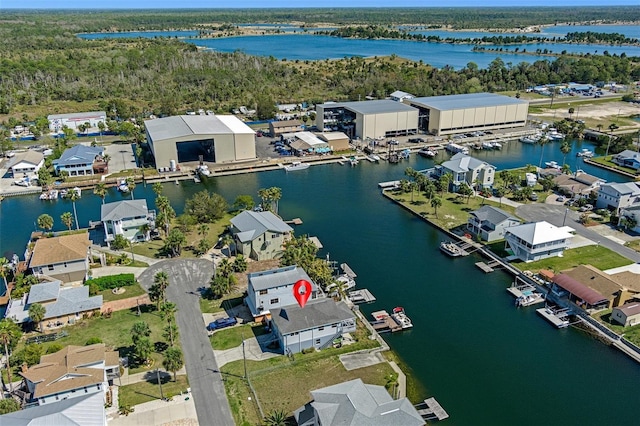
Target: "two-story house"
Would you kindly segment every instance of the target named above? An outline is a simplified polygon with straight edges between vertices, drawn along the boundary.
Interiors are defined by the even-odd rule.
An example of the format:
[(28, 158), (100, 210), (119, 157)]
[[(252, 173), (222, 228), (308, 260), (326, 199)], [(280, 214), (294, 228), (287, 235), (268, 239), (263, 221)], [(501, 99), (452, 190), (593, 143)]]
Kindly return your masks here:
[(559, 256), (568, 248), (573, 237), (572, 228), (568, 227), (557, 227), (545, 221), (522, 224), (511, 227), (506, 230), (505, 237), (507, 248), (512, 250), (514, 256), (525, 262), (529, 262), (551, 257)]
[(280, 344), (280, 348), (284, 354), (299, 353), (306, 349), (313, 348), (320, 350), (330, 346), (334, 340), (341, 337), (343, 333), (354, 332), (356, 328), (355, 314), (341, 301), (337, 302), (330, 298), (323, 298), (308, 302), (302, 309), (297, 303), (272, 309), (271, 324), (274, 332)]
[(68, 346), (57, 352), (41, 356), (40, 363), (21, 371), (31, 402), (41, 405), (51, 404), (61, 401), (99, 392), (103, 397), (103, 404), (110, 400), (109, 388), (115, 378), (119, 377), (119, 369), (120, 365), (118, 352), (105, 349), (105, 344), (100, 343), (87, 346)]
[[(150, 230), (155, 227), (155, 210), (148, 210), (146, 200), (141, 199), (139, 200), (125, 200), (111, 203), (103, 204), (101, 208), (101, 221), (103, 225), (105, 236), (105, 242), (109, 245), (114, 240), (116, 235), (121, 235), (130, 241), (134, 242), (139, 241), (148, 241), (150, 236)], [(149, 227), (147, 231), (142, 228), (146, 225)]]
[(472, 188), (479, 186), (483, 188), (488, 188), (492, 187), (495, 177), (495, 166), (482, 161), (463, 153), (457, 153), (449, 160), (435, 166), (433, 175), (437, 178), (450, 173), (452, 177), (450, 184), (450, 189), (456, 192), (464, 182)]
[(244, 211), (231, 219), (231, 230), (236, 246), (237, 252), (245, 256), (255, 260), (264, 260), (273, 259), (280, 255), (283, 251), (283, 244), (291, 236), (292, 228), (270, 211), (259, 212), (251, 211)]
[(17, 178), (30, 177), (37, 177), (38, 172), (43, 165), (45, 161), (43, 153), (31, 150), (17, 154), (12, 158), (9, 168), (9, 171), (12, 176)]
[(76, 176), (93, 175), (95, 167), (101, 169), (94, 172), (103, 171), (107, 167), (103, 165), (104, 147), (94, 147), (82, 145), (76, 145), (65, 150), (59, 158), (53, 161), (53, 166), (56, 174), (59, 175), (61, 171), (66, 171), (71, 176)]
[(293, 288), (296, 282), (300, 280), (304, 280), (310, 283), (312, 287), (312, 293), (309, 299), (310, 301), (325, 296), (321, 289), (313, 282), (302, 268), (293, 265), (290, 266), (247, 274), (248, 282), (247, 296), (245, 301), (251, 312), (256, 322), (261, 322), (269, 318), (273, 309), (297, 303), (293, 293)]
[(629, 207), (635, 204), (640, 204), (640, 187), (636, 184), (632, 182), (627, 182), (625, 183), (610, 183), (601, 185), (599, 189), (596, 203), (596, 207), (609, 209), (613, 211), (617, 214), (620, 214), (621, 210)]
[(640, 170), (640, 153), (630, 150), (625, 150), (615, 155), (614, 154), (611, 161), (619, 166), (631, 168), (636, 170)]
[(470, 213), (467, 225), (469, 232), (480, 237), (484, 241), (490, 242), (503, 239), (507, 228), (518, 225), (522, 222), (519, 219), (501, 209), (494, 207), (485, 205), (479, 209)]
[(35, 275), (45, 275), (66, 282), (80, 281), (86, 279), (89, 268), (88, 251), (90, 244), (88, 233), (76, 234), (46, 238), (41, 238), (36, 241), (31, 251), (27, 250), (25, 257), (30, 268)]

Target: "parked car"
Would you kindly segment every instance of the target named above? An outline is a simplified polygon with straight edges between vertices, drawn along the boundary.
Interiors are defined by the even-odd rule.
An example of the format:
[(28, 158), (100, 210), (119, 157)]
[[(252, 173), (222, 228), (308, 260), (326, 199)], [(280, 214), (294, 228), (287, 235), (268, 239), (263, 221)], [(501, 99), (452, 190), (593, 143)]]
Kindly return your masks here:
[(538, 194), (534, 192), (532, 192), (529, 197), (530, 200), (533, 201), (538, 201)]
[(565, 202), (566, 200), (564, 196), (558, 196), (556, 199), (557, 202)]
[(584, 212), (593, 210), (593, 205), (589, 204), (587, 204), (579, 208), (579, 211)]
[(424, 141), (424, 139), (417, 137), (419, 138), (410, 138), (409, 137), (408, 142), (413, 143), (423, 143)]
[(226, 318), (221, 318), (214, 321), (208, 324), (207, 329), (208, 331), (212, 331), (232, 326), (237, 324), (237, 321), (235, 317), (228, 317)]
[(393, 139), (389, 141), (388, 144), (393, 145), (398, 145), (399, 143), (399, 141), (397, 140)]

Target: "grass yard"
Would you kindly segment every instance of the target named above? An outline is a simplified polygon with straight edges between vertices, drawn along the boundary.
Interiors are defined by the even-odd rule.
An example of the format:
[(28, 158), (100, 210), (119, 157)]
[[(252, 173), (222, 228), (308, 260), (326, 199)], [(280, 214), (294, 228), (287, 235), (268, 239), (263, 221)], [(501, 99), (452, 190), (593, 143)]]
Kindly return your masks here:
[[(157, 399), (161, 399), (160, 390), (155, 374), (149, 373), (149, 381), (139, 382), (134, 384), (119, 387), (119, 406), (132, 406), (151, 401)], [(173, 375), (171, 375), (171, 379), (161, 378), (162, 390), (165, 398), (181, 398), (180, 393), (186, 391), (189, 386), (187, 376), (181, 375), (177, 375), (177, 382), (173, 382)]]
[(240, 346), (243, 340), (253, 336), (257, 337), (266, 333), (264, 325), (263, 324), (252, 324), (246, 324), (216, 331), (210, 338), (212, 348), (216, 350), (224, 350), (234, 348)]
[(606, 326), (613, 331), (618, 334), (624, 334), (625, 338), (636, 345), (640, 345), (640, 325), (633, 326), (629, 327), (625, 327), (617, 323), (611, 321), (610, 317), (613, 310), (609, 309), (597, 313), (593, 315), (593, 318), (597, 320)]
[(529, 263), (521, 262), (512, 262), (512, 265), (521, 270), (529, 270), (535, 273), (542, 269), (547, 269), (558, 272), (576, 267), (583, 264), (589, 264), (601, 270), (615, 268), (633, 263), (626, 258), (604, 247), (597, 245), (593, 245), (566, 250), (563, 257), (553, 257)]
[(224, 298), (217, 299), (202, 297), (200, 299), (200, 306), (201, 312), (206, 313), (215, 313), (224, 311), (230, 309), (243, 303), (244, 291), (237, 290), (233, 292), (224, 296)]
[(122, 287), (125, 289), (124, 293), (118, 294), (114, 294), (111, 289), (103, 290), (97, 294), (103, 296), (103, 301), (106, 302), (125, 299), (133, 297), (140, 296), (146, 293), (142, 287), (137, 283), (130, 286)]
[(601, 164), (607, 167), (623, 172), (628, 173), (632, 175), (638, 175), (639, 171), (631, 168), (619, 166), (611, 161), (613, 157), (612, 155), (607, 156), (595, 157), (590, 159), (591, 162)]
[(628, 242), (624, 245), (636, 251), (640, 252), (640, 240), (634, 240), (629, 242)]

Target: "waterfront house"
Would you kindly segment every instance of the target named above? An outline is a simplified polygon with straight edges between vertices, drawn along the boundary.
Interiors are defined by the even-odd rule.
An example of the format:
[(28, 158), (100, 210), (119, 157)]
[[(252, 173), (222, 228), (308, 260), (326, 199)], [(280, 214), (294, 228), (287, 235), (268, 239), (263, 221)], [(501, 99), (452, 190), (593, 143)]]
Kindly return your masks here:
[(640, 302), (631, 302), (614, 308), (611, 315), (611, 320), (616, 322), (626, 327), (634, 326), (635, 325), (640, 324)]
[(103, 405), (112, 399), (109, 387), (119, 375), (120, 362), (117, 351), (107, 350), (105, 344), (100, 343), (87, 346), (78, 346), (70, 345), (57, 352), (41, 356), (40, 363), (25, 369), (20, 373), (24, 379), (26, 391), (29, 395), (29, 401), (42, 406), (91, 394), (101, 394)]
[(77, 397), (63, 400), (42, 406), (36, 406), (2, 415), (0, 415), (0, 423), (4, 426), (66, 425), (71, 426), (79, 425), (86, 426), (107, 426), (107, 422), (104, 398), (100, 393), (82, 393)]
[(640, 188), (636, 183), (630, 182), (626, 182), (624, 183), (608, 183), (600, 186), (598, 193), (596, 204), (596, 208), (605, 208), (613, 211), (617, 214), (620, 214), (622, 209), (625, 209), (635, 204), (640, 204)]
[(620, 215), (622, 217), (626, 217), (635, 221), (635, 227), (628, 230), (636, 233), (640, 233), (640, 202), (636, 204), (622, 209), (621, 208)]
[(558, 297), (565, 297), (574, 302), (583, 309), (587, 311), (592, 310), (598, 310), (607, 309), (610, 305), (610, 301), (603, 295), (590, 287), (585, 285), (567, 274), (563, 273), (555, 275), (552, 279), (551, 288), (551, 293)]
[(622, 305), (631, 299), (637, 294), (637, 290), (624, 288), (615, 278), (615, 276), (607, 274), (590, 265), (580, 265), (570, 270), (563, 271), (561, 275), (565, 275), (599, 293), (607, 299), (609, 308), (616, 307)]
[(612, 156), (612, 161), (613, 163), (623, 167), (627, 167), (636, 170), (640, 170), (640, 153), (630, 150), (625, 150), (621, 152)]
[(105, 236), (105, 241), (109, 247), (116, 235), (121, 235), (132, 242), (141, 241), (148, 241), (150, 236), (150, 232), (141, 230), (144, 225), (148, 225), (150, 231), (155, 227), (155, 210), (148, 210), (146, 200), (142, 199), (138, 200), (125, 200), (101, 205), (101, 221), (103, 225)]
[(299, 426), (344, 425), (389, 425), (418, 426), (426, 423), (413, 405), (406, 397), (394, 400), (383, 386), (366, 384), (359, 378), (312, 391), (311, 390), (312, 401), (294, 411), (295, 420)]
[(81, 281), (87, 278), (87, 273), (89, 268), (88, 251), (90, 244), (88, 233), (82, 233), (55, 237), (43, 238), (36, 240), (30, 252), (28, 247), (25, 257), (30, 268), (35, 275), (45, 275), (66, 282)]
[(526, 262), (534, 261), (546, 258), (559, 256), (568, 248), (573, 237), (572, 233), (573, 229), (569, 227), (557, 227), (545, 221), (524, 224), (511, 227), (506, 230), (505, 237), (507, 248), (512, 251), (514, 257)]
[(519, 219), (501, 209), (486, 205), (475, 211), (471, 212), (467, 224), (467, 230), (474, 235), (479, 235), (482, 240), (490, 242), (503, 239), (507, 228), (518, 225), (522, 222)]
[(89, 286), (69, 287), (62, 287), (60, 280), (55, 280), (32, 285), (28, 293), (25, 293), (20, 299), (10, 299), (5, 316), (20, 324), (33, 321), (29, 316), (29, 309), (31, 305), (37, 303), (42, 305), (45, 309), (45, 314), (40, 324), (35, 324), (36, 328), (52, 328), (74, 323), (84, 316), (90, 316), (99, 312), (103, 302), (103, 295), (89, 296)]
[(344, 333), (354, 332), (356, 328), (355, 314), (351, 311), (345, 303), (341, 301), (337, 302), (331, 298), (323, 298), (310, 301), (302, 308), (296, 303), (272, 309), (271, 322), (273, 331), (279, 342), (283, 354), (299, 353), (306, 349), (312, 349), (320, 350), (329, 346)]
[(304, 129), (303, 123), (299, 120), (291, 120), (273, 121), (269, 122), (269, 129), (271, 137), (278, 137), (285, 133), (289, 133), (303, 131)]
[(245, 256), (255, 260), (264, 260), (273, 259), (280, 255), (283, 251), (283, 244), (290, 236), (293, 229), (272, 212), (268, 211), (259, 212), (251, 211), (244, 211), (231, 219), (231, 230), (236, 246), (237, 252)]
[(245, 300), (246, 304), (249, 308), (256, 322), (260, 322), (269, 318), (273, 309), (297, 303), (293, 293), (293, 288), (296, 282), (300, 280), (304, 280), (310, 283), (312, 287), (312, 292), (309, 300), (313, 300), (318, 298), (325, 297), (323, 293), (302, 268), (294, 265), (258, 272), (248, 274), (248, 283), (247, 296)]
[(8, 168), (9, 172), (14, 178), (30, 177), (37, 177), (37, 173), (44, 164), (45, 159), (43, 153), (31, 150), (27, 150), (26, 152), (18, 153), (11, 159), (11, 163)]
[(104, 147), (94, 147), (82, 145), (76, 145), (67, 149), (62, 153), (61, 157), (53, 161), (54, 172), (58, 175), (63, 171), (67, 172), (69, 176), (78, 176), (91, 175), (106, 171), (106, 165), (103, 160), (104, 154)]
[(582, 196), (587, 196), (593, 191), (597, 191), (600, 186), (606, 182), (604, 180), (578, 170), (576, 173), (570, 174), (558, 174), (553, 180), (555, 187), (557, 187), (559, 191), (572, 197), (579, 195)]
[(484, 188), (491, 188), (494, 182), (496, 168), (492, 165), (463, 153), (457, 153), (449, 160), (435, 166), (434, 175), (437, 178), (450, 173), (453, 177), (449, 185), (452, 191), (457, 192), (458, 189), (464, 182), (472, 188), (478, 185)]

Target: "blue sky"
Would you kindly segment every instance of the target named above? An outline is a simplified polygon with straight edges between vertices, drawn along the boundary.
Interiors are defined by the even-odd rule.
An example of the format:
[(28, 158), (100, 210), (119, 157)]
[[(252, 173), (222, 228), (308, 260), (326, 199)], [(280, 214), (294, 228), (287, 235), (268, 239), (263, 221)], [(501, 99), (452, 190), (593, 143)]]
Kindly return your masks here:
[(245, 0), (241, 2), (226, 1), (194, 0), (184, 3), (173, 0), (109, 0), (102, 2), (91, 2), (84, 0), (62, 0), (58, 1), (44, 0), (0, 0), (0, 9), (20, 8), (29, 9), (89, 9), (102, 8), (119, 9), (142, 8), (167, 9), (174, 8), (236, 8), (240, 7), (251, 8), (277, 7), (282, 8), (321, 7), (427, 7), (485, 6), (594, 6), (621, 5), (640, 5), (640, 0), (487, 0), (479, 2), (475, 0), (451, 0), (444, 2), (433, 0), (352, 0), (348, 2), (341, 0), (327, 0), (315, 2), (309, 1), (305, 2), (298, 0), (283, 0), (275, 1)]

